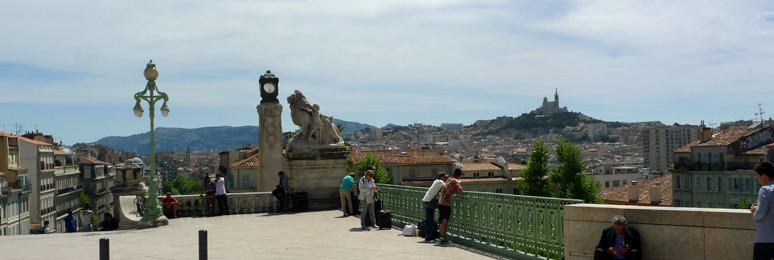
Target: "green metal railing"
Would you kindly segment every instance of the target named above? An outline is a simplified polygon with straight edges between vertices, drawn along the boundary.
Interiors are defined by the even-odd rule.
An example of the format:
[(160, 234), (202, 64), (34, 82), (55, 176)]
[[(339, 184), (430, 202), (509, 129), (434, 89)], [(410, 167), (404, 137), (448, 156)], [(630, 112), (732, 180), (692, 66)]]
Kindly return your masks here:
[[(583, 203), (583, 200), (553, 198), (466, 191), (452, 199), (452, 212), (447, 237), (456, 243), (507, 256), (522, 259), (538, 259), (542, 258), (559, 259), (564, 258), (563, 205)], [(428, 188), (380, 184), (381, 193), (380, 198), (383, 202), (384, 208), (392, 210), (393, 225), (400, 228), (405, 224), (415, 224), (423, 220), (425, 215), (421, 199)]]

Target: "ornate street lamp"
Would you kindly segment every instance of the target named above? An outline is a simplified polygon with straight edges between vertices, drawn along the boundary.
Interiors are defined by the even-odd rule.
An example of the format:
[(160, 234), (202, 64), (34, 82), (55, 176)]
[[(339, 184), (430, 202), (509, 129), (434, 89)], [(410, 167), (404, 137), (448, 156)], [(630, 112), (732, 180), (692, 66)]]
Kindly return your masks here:
[[(161, 110), (162, 116), (167, 117), (169, 110), (167, 103), (169, 99), (166, 93), (159, 91), (156, 86), (155, 81), (159, 75), (155, 65), (152, 60), (147, 65), (144, 72), (144, 76), (148, 81), (145, 90), (137, 93), (134, 96), (136, 104), (133, 110), (137, 117), (142, 117), (143, 111), (141, 104), (141, 99), (149, 102), (150, 118), (150, 178), (148, 198), (144, 205), (144, 215), (141, 220), (144, 221), (151, 221), (159, 219), (166, 220), (162, 212), (158, 197), (158, 188), (156, 172), (155, 157), (154, 114), (156, 101), (164, 100)], [(159, 92), (156, 94), (153, 92)]]

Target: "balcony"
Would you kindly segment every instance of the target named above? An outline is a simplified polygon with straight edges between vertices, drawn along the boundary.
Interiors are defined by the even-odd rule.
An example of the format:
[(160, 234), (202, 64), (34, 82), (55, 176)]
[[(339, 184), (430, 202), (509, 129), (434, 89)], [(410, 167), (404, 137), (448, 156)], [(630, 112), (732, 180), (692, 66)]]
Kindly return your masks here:
[(57, 166), (55, 167), (54, 168), (54, 173), (57, 174), (71, 173), (75, 173), (79, 172), (79, 167), (77, 166)]
[(82, 189), (83, 187), (82, 185), (78, 185), (74, 187), (68, 187), (57, 190), (56, 194), (59, 195), (63, 195), (63, 194), (78, 190)]

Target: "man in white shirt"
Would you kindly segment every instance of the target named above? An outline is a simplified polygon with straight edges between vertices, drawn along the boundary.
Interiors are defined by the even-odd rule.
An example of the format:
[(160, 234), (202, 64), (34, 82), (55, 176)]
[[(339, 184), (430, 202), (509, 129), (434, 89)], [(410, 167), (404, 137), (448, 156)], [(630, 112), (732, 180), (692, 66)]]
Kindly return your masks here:
[(228, 215), (230, 214), (229, 209), (228, 202), (226, 194), (225, 181), (223, 175), (219, 174), (217, 174), (215, 180), (213, 181), (216, 185), (216, 197), (219, 207), (221, 215), (223, 214)]
[(92, 220), (93, 212), (94, 211), (90, 210), (90, 206), (87, 202), (83, 207), (83, 210), (80, 211), (80, 225), (78, 231), (81, 232), (91, 232), (92, 230)]
[(423, 199), (422, 199), (425, 210), (426, 216), (424, 227), (425, 231), (425, 241), (431, 241), (434, 239), (434, 235), (437, 228), (437, 225), (434, 220), (435, 210), (438, 206), (438, 200), (437, 196), (440, 192), (445, 186), (445, 183), (448, 178), (445, 173), (442, 172), (438, 174), (438, 179), (436, 179), (426, 193)]

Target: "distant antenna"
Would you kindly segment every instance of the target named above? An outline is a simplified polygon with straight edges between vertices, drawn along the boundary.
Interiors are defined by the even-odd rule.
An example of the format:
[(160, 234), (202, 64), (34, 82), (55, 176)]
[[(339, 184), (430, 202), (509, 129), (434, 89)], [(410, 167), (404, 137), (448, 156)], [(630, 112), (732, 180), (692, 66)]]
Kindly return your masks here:
[(714, 126), (719, 124), (715, 123), (708, 123), (709, 127), (712, 129), (716, 128)]
[(761, 124), (763, 121), (763, 114), (765, 114), (765, 113), (762, 109), (762, 103), (758, 103), (759, 109), (759, 110), (756, 114), (755, 112), (756, 118), (757, 120), (759, 117)]

